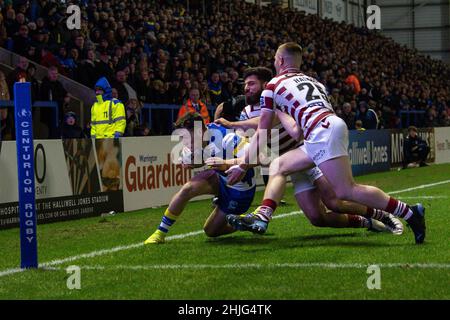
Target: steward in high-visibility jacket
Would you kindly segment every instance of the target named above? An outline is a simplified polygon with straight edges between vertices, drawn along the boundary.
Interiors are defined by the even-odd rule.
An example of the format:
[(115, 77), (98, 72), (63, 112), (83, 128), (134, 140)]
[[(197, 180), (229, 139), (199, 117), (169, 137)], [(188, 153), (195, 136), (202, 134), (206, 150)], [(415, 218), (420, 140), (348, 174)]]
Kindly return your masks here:
[(203, 119), (203, 121), (205, 125), (210, 123), (210, 116), (207, 107), (204, 103), (199, 100), (200, 94), (199, 95), (199, 90), (194, 88), (190, 90), (189, 94), (189, 98), (186, 103), (180, 107), (177, 120), (180, 119), (188, 113), (199, 113)]
[(121, 101), (112, 97), (112, 89), (106, 78), (102, 77), (97, 82), (95, 85), (95, 90), (97, 101), (93, 105), (91, 109), (91, 137), (99, 139), (104, 138), (117, 138), (123, 135), (126, 127), (125, 107)]

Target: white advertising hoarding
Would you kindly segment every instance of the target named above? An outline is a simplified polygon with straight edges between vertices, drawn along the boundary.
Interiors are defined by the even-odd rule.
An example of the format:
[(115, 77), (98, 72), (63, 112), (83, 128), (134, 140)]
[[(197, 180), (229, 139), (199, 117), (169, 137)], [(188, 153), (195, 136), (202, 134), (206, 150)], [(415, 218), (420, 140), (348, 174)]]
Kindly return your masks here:
[[(61, 140), (34, 140), (34, 147), (35, 179), (36, 199), (40, 199), (52, 197), (60, 197), (72, 195), (72, 190), (66, 166), (64, 151)], [(16, 145), (15, 141), (3, 141), (0, 151), (0, 166), (1, 170), (0, 179), (0, 203), (14, 202), (18, 201), (18, 183), (16, 153)]]
[(435, 128), (436, 159), (435, 160), (436, 163), (450, 163), (450, 127), (443, 127), (441, 128)]
[(133, 137), (122, 139), (122, 163), (124, 183), (123, 182), (124, 205), (125, 211), (128, 211), (157, 206), (166, 205), (169, 203), (172, 197), (193, 175), (192, 170), (183, 168), (181, 164), (174, 164), (171, 158), (171, 152), (178, 142), (172, 142), (170, 136), (158, 136), (156, 137)]

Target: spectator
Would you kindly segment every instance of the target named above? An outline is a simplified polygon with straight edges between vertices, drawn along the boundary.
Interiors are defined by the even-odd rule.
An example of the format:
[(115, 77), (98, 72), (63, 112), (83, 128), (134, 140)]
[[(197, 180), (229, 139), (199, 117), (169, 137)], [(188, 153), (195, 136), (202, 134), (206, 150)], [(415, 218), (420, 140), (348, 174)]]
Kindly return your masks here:
[(356, 120), (355, 123), (355, 129), (359, 131), (363, 131), (367, 130), (363, 127), (363, 122), (360, 120)]
[(126, 125), (125, 136), (133, 136), (140, 135), (139, 131), (138, 133), (140, 123), (139, 118), (139, 114), (138, 101), (135, 99), (131, 99), (127, 105), (126, 110)]
[(19, 60), (17, 64), (15, 69), (10, 73), (8, 74), (7, 81), (9, 89), (10, 95), (11, 100), (14, 99), (14, 95), (13, 88), (14, 83), (23, 80), (25, 80), (27, 76), (28, 60), (24, 57), (19, 57)]
[(8, 111), (8, 109), (4, 108), (0, 110), (0, 141), (10, 140), (14, 140), (15, 139), (14, 126), (14, 122), (13, 118)]
[(121, 101), (126, 103), (128, 101), (129, 97), (128, 91), (125, 85), (126, 81), (126, 75), (124, 71), (117, 71), (116, 73), (116, 77), (113, 85), (116, 90), (117, 90), (118, 94), (118, 99)]
[(430, 151), (430, 148), (425, 141), (418, 136), (418, 131), (416, 127), (410, 126), (408, 129), (408, 135), (405, 139), (403, 144), (404, 158), (403, 169), (418, 166), (422, 167), (427, 165), (425, 162)]
[[(57, 67), (53, 66), (48, 69), (48, 73), (46, 77), (41, 81), (39, 100), (46, 101), (56, 101), (57, 103), (59, 117), (60, 118), (56, 120), (59, 121), (60, 125), (63, 121), (63, 117), (65, 113), (64, 106), (68, 104), (70, 100), (68, 93), (62, 84), (58, 79), (58, 71)], [(59, 137), (59, 134), (56, 129), (54, 125), (52, 114), (52, 110), (48, 108), (41, 108), (41, 118), (44, 124), (46, 124), (50, 130), (52, 137)]]
[(40, 64), (45, 67), (57, 67), (59, 71), (60, 68), (61, 70), (61, 66), (56, 56), (52, 53), (48, 47), (43, 47), (41, 50), (41, 57)]
[(343, 104), (342, 112), (340, 116), (345, 122), (346, 123), (349, 130), (354, 130), (355, 128), (356, 115), (355, 114), (352, 110), (350, 103), (347, 102)]
[[(140, 101), (146, 103), (151, 102), (152, 98), (152, 92), (151, 79), (150, 79), (148, 70), (141, 70), (139, 79), (136, 86), (137, 96)], [(173, 95), (176, 92), (172, 92)]]
[(200, 93), (200, 98), (208, 105), (213, 105), (212, 100), (208, 85), (208, 81), (204, 80), (200, 83), (199, 89)]
[(36, 66), (34, 64), (30, 63), (29, 64), (27, 70), (27, 81), (31, 83), (31, 98), (33, 102), (36, 101), (39, 96), (40, 88), (39, 82), (38, 81), (35, 77), (36, 70)]
[(84, 133), (82, 129), (77, 123), (77, 118), (75, 113), (70, 111), (65, 114), (64, 118), (64, 122), (62, 128), (62, 133), (61, 135), (63, 139), (74, 138), (84, 138)]
[(27, 54), (27, 50), (30, 44), (31, 44), (30, 39), (28, 34), (29, 32), (27, 25), (21, 25), (19, 28), (18, 34), (13, 37), (14, 51), (16, 53), (22, 56), (24, 56)]
[(97, 75), (101, 75), (107, 79), (109, 81), (113, 81), (114, 79), (114, 72), (110, 65), (110, 58), (106, 49), (101, 51), (100, 52), (99, 61), (95, 62), (95, 66), (96, 72)]
[(368, 109), (367, 103), (363, 101), (359, 103), (359, 108), (356, 114), (356, 120), (360, 120), (362, 122), (362, 126), (366, 129), (377, 129), (378, 125), (378, 119), (376, 114), (374, 110), (372, 109)]
[(5, 75), (1, 70), (0, 72), (0, 100), (10, 100), (10, 96), (8, 84), (7, 84)]
[(58, 61), (58, 62), (61, 66), (61, 67), (65, 69), (66, 74), (73, 78), (75, 78), (75, 70), (77, 69), (77, 65), (71, 55), (70, 57), (67, 52), (67, 48), (65, 46), (61, 46), (59, 49), (57, 57)]
[(8, 35), (7, 31), (5, 27), (4, 18), (2, 14), (0, 12), (0, 46), (3, 47), (4, 47), (7, 41)]
[(102, 77), (95, 83), (95, 93), (98, 101), (94, 103), (91, 109), (91, 137), (99, 139), (106, 138), (117, 138), (123, 136), (126, 126), (126, 118), (124, 105), (119, 100), (112, 98), (112, 89), (106, 78)]
[(82, 61), (78, 68), (78, 76), (79, 82), (86, 86), (90, 88), (94, 87), (96, 79), (98, 79), (97, 71), (95, 65), (95, 54), (94, 50), (90, 49), (91, 50), (87, 50), (86, 57), (86, 59)]
[(210, 122), (210, 118), (209, 113), (207, 107), (203, 102), (199, 100), (200, 96), (199, 91), (198, 89), (191, 89), (189, 92), (189, 98), (185, 104), (181, 106), (181, 107), (178, 114), (178, 119), (182, 118), (186, 113), (197, 113), (201, 114), (202, 117), (205, 124), (209, 124)]
[(218, 73), (213, 73), (209, 82), (208, 81), (208, 86), (211, 99), (211, 103), (216, 106), (224, 101), (222, 97), (222, 83), (220, 82), (220, 78)]
[[(0, 111), (0, 141), (5, 140), (12, 140), (14, 136), (13, 134), (14, 128), (12, 117), (8, 115), (8, 108), (1, 108)], [(0, 71), (0, 100), (10, 100), (9, 90), (4, 73)]]
[(450, 126), (450, 117), (449, 112), (450, 111), (442, 110), (440, 114), (438, 122), (439, 124), (439, 126), (443, 127)]

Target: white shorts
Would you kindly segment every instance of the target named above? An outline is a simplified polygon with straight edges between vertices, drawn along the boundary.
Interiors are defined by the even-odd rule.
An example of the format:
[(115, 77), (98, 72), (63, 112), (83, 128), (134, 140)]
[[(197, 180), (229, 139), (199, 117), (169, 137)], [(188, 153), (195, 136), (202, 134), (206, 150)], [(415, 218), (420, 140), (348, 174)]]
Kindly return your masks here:
[(313, 129), (307, 141), (304, 142), (307, 153), (317, 166), (326, 161), (335, 158), (343, 156), (348, 156), (348, 150), (347, 150), (349, 142), (347, 125), (342, 119), (334, 115), (331, 115), (325, 119), (324, 123), (319, 123), (316, 128)]
[[(294, 193), (295, 195), (302, 192), (310, 190), (315, 188), (314, 181), (318, 179), (323, 176), (322, 172), (317, 166), (308, 170), (296, 172), (290, 175), (292, 183), (294, 187)], [(306, 153), (305, 145), (301, 145), (299, 148)]]

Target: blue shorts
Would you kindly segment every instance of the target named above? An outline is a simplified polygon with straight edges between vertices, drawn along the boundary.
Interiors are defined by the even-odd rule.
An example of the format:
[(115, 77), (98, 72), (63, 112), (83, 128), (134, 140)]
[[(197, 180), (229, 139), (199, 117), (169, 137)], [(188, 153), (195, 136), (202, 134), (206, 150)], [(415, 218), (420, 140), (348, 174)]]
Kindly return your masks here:
[(254, 198), (256, 186), (244, 191), (238, 190), (231, 188), (226, 184), (226, 180), (219, 176), (219, 191), (218, 200), (217, 204), (220, 210), (222, 210), (226, 215), (230, 214), (239, 215), (245, 213), (249, 208)]

